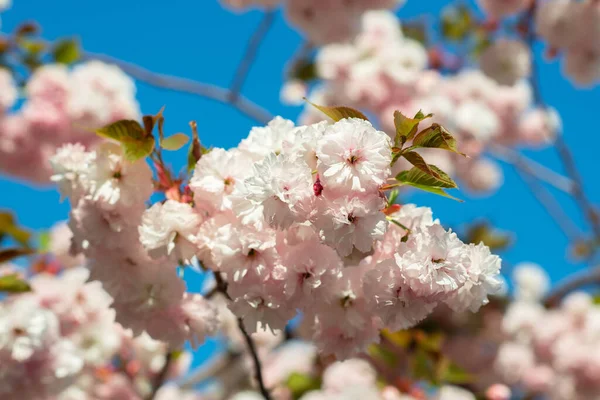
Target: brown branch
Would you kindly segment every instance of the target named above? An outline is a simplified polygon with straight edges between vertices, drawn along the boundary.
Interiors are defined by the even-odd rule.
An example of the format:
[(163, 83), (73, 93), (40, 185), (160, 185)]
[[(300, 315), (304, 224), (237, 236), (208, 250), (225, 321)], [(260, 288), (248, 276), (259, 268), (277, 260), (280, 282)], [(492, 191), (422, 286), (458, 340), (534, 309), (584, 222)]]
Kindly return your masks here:
[(229, 100), (233, 102), (238, 98), (251, 68), (254, 62), (259, 49), (263, 41), (275, 20), (276, 15), (274, 11), (269, 11), (265, 13), (259, 25), (252, 35), (248, 42), (247, 46), (242, 59), (237, 68), (230, 87)]
[(552, 290), (544, 300), (544, 304), (548, 307), (554, 307), (558, 305), (562, 299), (570, 293), (589, 285), (600, 285), (600, 266), (596, 266), (574, 275), (558, 285), (554, 290)]
[(150, 394), (146, 398), (147, 400), (151, 400), (155, 399), (157, 394), (159, 390), (166, 381), (169, 370), (174, 359), (172, 351), (168, 351), (165, 357), (165, 362), (163, 366), (154, 380)]
[[(582, 212), (588, 219), (596, 240), (600, 240), (600, 217), (584, 192), (583, 181), (580, 174), (571, 151), (565, 141), (561, 132), (559, 132), (556, 138), (554, 145), (565, 169), (565, 171), (573, 183), (572, 193), (575, 200)], [(534, 19), (537, 3), (534, 0), (528, 12), (525, 16), (528, 28), (526, 38), (531, 54), (531, 70), (530, 79), (535, 104), (544, 109), (549, 109), (543, 98), (541, 88), (541, 83), (539, 79), (539, 73), (534, 51), (533, 49), (536, 39), (534, 27)]]
[[(272, 400), (272, 398), (264, 383), (261, 364), (254, 341), (245, 328), (242, 318), (237, 318), (238, 327), (244, 338), (253, 361), (255, 372), (255, 377), (259, 386), (259, 389), (264, 398), (268, 400)], [(220, 272), (214, 272), (217, 290), (220, 292), (230, 300), (232, 300), (227, 291), (227, 283), (223, 278)]]
[(103, 54), (88, 52), (84, 52), (82, 56), (83, 60), (97, 60), (116, 65), (126, 73), (136, 79), (149, 85), (166, 90), (181, 92), (199, 96), (219, 102), (230, 105), (244, 115), (263, 125), (267, 123), (272, 119), (272, 115), (267, 111), (241, 95), (232, 96), (231, 91), (214, 85), (183, 78), (153, 72), (135, 64), (121, 60), (111, 56)]

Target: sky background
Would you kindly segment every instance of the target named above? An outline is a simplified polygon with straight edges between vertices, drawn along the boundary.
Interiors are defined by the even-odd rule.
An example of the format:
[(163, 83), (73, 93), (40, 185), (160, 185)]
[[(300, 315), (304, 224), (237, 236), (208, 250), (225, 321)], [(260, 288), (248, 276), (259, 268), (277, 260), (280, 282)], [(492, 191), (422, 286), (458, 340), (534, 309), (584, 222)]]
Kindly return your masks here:
[[(87, 51), (107, 54), (142, 66), (153, 71), (192, 79), (225, 87), (230, 84), (233, 74), (241, 58), (248, 38), (260, 21), (262, 13), (258, 11), (237, 14), (222, 8), (216, 0), (125, 0), (105, 0), (98, 2), (75, 0), (14, 0), (13, 8), (2, 14), (2, 31), (8, 32), (23, 21), (35, 19), (43, 28), (43, 36), (48, 40), (68, 36), (79, 36)], [(525, 261), (537, 262), (547, 269), (554, 281), (587, 266), (567, 261), (568, 240), (531, 194), (511, 166), (503, 164), (505, 183), (499, 191), (489, 197), (473, 197), (464, 192), (456, 194), (467, 201), (461, 203), (424, 193), (413, 194), (407, 200), (432, 207), (435, 216), (448, 226), (457, 228), (480, 218), (488, 218), (497, 227), (515, 233), (515, 244), (502, 254), (506, 267)], [(543, 95), (547, 103), (558, 110), (563, 119), (565, 139), (575, 155), (577, 165), (583, 176), (587, 193), (594, 203), (600, 201), (600, 187), (597, 176), (598, 162), (596, 139), (600, 133), (598, 128), (590, 123), (590, 116), (597, 115), (600, 98), (600, 87), (585, 90), (577, 89), (561, 75), (559, 62), (541, 63), (540, 72)], [(197, 120), (202, 142), (206, 145), (228, 148), (234, 146), (247, 134), (254, 123), (229, 106), (189, 95), (161, 90), (139, 83), (137, 96), (143, 113), (152, 114), (166, 104), (166, 133), (187, 132), (189, 120)], [(279, 100), (279, 91), (283, 81), (286, 63), (304, 40), (286, 22), (280, 11), (275, 23), (263, 44), (241, 93), (273, 114), (294, 120), (302, 108), (283, 106)], [(68, 218), (68, 203), (59, 203), (59, 196), (54, 188), (31, 187), (21, 182), (0, 176), (0, 209), (11, 209), (16, 213), (21, 224), (36, 229), (48, 229), (54, 222)], [(437, 0), (409, 0), (398, 13), (401, 18), (413, 18), (420, 15), (436, 16), (448, 2)], [(551, 148), (540, 151), (525, 151), (528, 156), (558, 171), (563, 171), (555, 150)], [(569, 196), (553, 191), (564, 210), (581, 226), (583, 217)], [(188, 273), (190, 290), (199, 291), (199, 280)], [(171, 157), (171, 162), (178, 168), (183, 162)]]

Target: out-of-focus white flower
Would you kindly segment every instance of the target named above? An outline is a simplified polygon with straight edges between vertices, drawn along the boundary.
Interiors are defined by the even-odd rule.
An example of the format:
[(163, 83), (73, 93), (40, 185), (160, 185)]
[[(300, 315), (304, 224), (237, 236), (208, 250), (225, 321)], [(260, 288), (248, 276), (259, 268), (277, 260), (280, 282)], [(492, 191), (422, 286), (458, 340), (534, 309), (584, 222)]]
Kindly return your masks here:
[(539, 265), (534, 263), (521, 263), (514, 267), (513, 277), (515, 288), (515, 298), (524, 301), (538, 301), (546, 294), (550, 287), (550, 282), (547, 274), (543, 268)]
[(502, 85), (513, 85), (519, 80), (528, 76), (531, 71), (531, 56), (529, 48), (522, 41), (503, 39), (499, 39), (487, 48), (481, 55), (480, 63), (482, 71)]

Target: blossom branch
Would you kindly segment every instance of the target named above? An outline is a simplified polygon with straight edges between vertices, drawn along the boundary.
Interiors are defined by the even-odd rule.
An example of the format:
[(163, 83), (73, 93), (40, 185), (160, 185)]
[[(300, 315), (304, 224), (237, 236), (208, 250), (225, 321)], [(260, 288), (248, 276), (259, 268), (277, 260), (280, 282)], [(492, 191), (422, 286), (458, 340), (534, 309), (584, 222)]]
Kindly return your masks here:
[[(255, 369), (255, 377), (259, 386), (259, 390), (265, 399), (271, 400), (272, 398), (264, 383), (261, 364), (254, 341), (245, 328), (242, 318), (237, 318), (238, 327), (244, 338), (251, 356)], [(219, 272), (214, 272), (217, 290), (220, 292), (230, 300), (232, 300), (231, 296), (227, 292), (227, 283)]]
[(570, 217), (565, 212), (554, 196), (536, 179), (535, 179), (533, 174), (522, 165), (517, 170), (518, 174), (527, 185), (531, 192), (568, 238), (572, 241), (578, 239), (581, 235), (580, 230)]
[(572, 195), (575, 184), (570, 178), (564, 176), (541, 164), (527, 157), (515, 150), (504, 146), (492, 145), (491, 152), (494, 157), (512, 165), (526, 173), (542, 181), (551, 185), (557, 189)]
[(125, 72), (134, 78), (149, 85), (163, 89), (196, 95), (230, 105), (246, 116), (261, 124), (265, 124), (273, 118), (269, 112), (241, 95), (232, 96), (231, 90), (219, 87), (215, 85), (200, 82), (189, 79), (167, 75), (153, 72), (135, 64), (124, 61), (108, 55), (89, 52), (84, 52), (82, 56), (84, 60), (99, 60), (108, 63), (115, 64)]
[(265, 13), (264, 17), (255, 31), (252, 35), (249, 41), (242, 60), (236, 70), (230, 89), (230, 95), (229, 100), (233, 102), (239, 97), (240, 93), (255, 59), (258, 51), (262, 43), (273, 23), (276, 15), (274, 11), (270, 11)]
[(600, 285), (600, 265), (599, 265), (575, 275), (569, 278), (562, 283), (561, 283), (552, 291), (549, 294), (544, 300), (544, 304), (548, 307), (554, 307), (567, 295), (572, 292), (583, 287), (591, 285)]

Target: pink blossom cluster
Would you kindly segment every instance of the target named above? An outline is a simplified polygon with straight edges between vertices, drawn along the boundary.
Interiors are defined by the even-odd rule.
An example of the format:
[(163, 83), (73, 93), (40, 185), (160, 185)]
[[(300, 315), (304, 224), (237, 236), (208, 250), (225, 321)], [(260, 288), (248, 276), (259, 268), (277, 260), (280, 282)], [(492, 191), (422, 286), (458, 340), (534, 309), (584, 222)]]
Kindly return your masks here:
[[(70, 198), (72, 209), (69, 222), (73, 235), (71, 252), (85, 254), (92, 279), (100, 282), (113, 299), (117, 322), (132, 330), (135, 336), (147, 331), (152, 338), (170, 343), (175, 349), (188, 340), (195, 346), (202, 342), (205, 336), (215, 331), (217, 323), (216, 311), (201, 295), (186, 292), (186, 285), (177, 272), (180, 258), (185, 251), (189, 232), (197, 232), (202, 218), (190, 205), (169, 201), (146, 210), (146, 204), (153, 191), (152, 173), (146, 161), (128, 162), (119, 146), (112, 143), (105, 143), (94, 150), (89, 152), (80, 144), (69, 144), (61, 147), (51, 160), (55, 173), (52, 178), (58, 184), (62, 195)], [(144, 247), (151, 238), (164, 245), (149, 254)], [(150, 224), (158, 217), (162, 218), (162, 226)]]
[[(444, 75), (428, 66), (428, 51), (418, 42), (403, 36), (398, 20), (393, 13), (385, 11), (369, 11), (362, 17), (362, 30), (352, 43), (325, 45), (316, 56), (316, 68), (320, 83), (311, 94), (311, 100), (317, 104), (346, 105), (360, 109), (375, 117), (388, 134), (394, 135), (393, 110), (399, 110), (410, 118), (422, 109), (433, 113), (433, 121), (441, 124), (458, 136), (461, 151), (469, 155), (469, 159), (448, 153), (434, 151), (424, 155), (426, 160), (461, 179), (473, 191), (490, 191), (502, 184), (502, 172), (498, 165), (485, 156), (485, 152), (495, 145), (515, 146), (520, 145), (539, 147), (551, 142), (560, 129), (560, 119), (554, 111), (546, 111), (532, 106), (531, 86), (524, 80), (517, 79), (528, 74), (528, 61), (521, 45), (501, 42), (486, 57), (489, 72), (510, 85), (501, 85), (478, 70), (465, 70), (455, 75)], [(495, 71), (501, 58), (514, 53), (525, 60), (515, 61), (515, 68), (510, 71)], [(308, 106), (301, 120), (310, 124), (319, 118), (316, 110)], [(288, 87), (285, 94), (289, 98), (292, 93), (301, 93), (296, 82), (294, 87)]]
[[(402, 329), (412, 326), (427, 316), (438, 303), (445, 302), (454, 308), (476, 310), (487, 301), (487, 294), (496, 288), (500, 261), (483, 245), (466, 245), (432, 218), (430, 209), (406, 205), (388, 216), (382, 212), (387, 206), (380, 187), (391, 178), (391, 139), (362, 119), (344, 119), (333, 124), (325, 122), (297, 127), (291, 122), (278, 117), (262, 128), (254, 128), (238, 147), (228, 150), (214, 149), (199, 160), (190, 183), (194, 196), (194, 207), (204, 220), (194, 238), (183, 239), (194, 233), (178, 231), (179, 242), (171, 250), (184, 257), (192, 256), (192, 244), (197, 244), (196, 255), (205, 267), (222, 274), (227, 278), (232, 311), (244, 320), (247, 329), (253, 333), (259, 326), (281, 331), (300, 310), (320, 351), (344, 358), (361, 351), (369, 344), (378, 341), (380, 328)], [(141, 227), (142, 242), (150, 252), (169, 250), (169, 245), (160, 240), (168, 235), (158, 235)], [(146, 226), (171, 227), (165, 216), (156, 215)]]
[(351, 1), (341, 0), (222, 0), (225, 5), (239, 10), (251, 7), (272, 8), (284, 3), (286, 16), (290, 23), (294, 25), (303, 32), (312, 43), (322, 44), (345, 41), (355, 35), (359, 31), (361, 15), (369, 10), (388, 9), (394, 9), (403, 4), (405, 0), (355, 0)]
[(537, 32), (546, 42), (553, 54), (559, 52), (564, 55), (563, 62), (564, 73), (572, 79), (577, 84), (583, 86), (591, 86), (597, 84), (600, 80), (600, 3), (595, 0), (574, 1), (570, 0), (547, 0), (540, 3), (535, 19)]
[[(91, 398), (102, 400), (141, 400), (149, 394), (154, 381), (166, 362), (167, 346), (144, 335), (135, 338), (114, 321), (115, 312), (109, 306), (112, 300), (98, 281), (88, 281), (89, 271), (82, 267), (75, 267), (59, 275), (41, 274), (33, 276), (30, 280), (33, 292), (7, 297), (0, 302), (0, 398), (38, 400), (69, 400)], [(180, 375), (186, 371), (190, 359), (188, 354), (183, 354), (170, 367), (168, 374), (172, 377)], [(163, 400), (180, 399), (182, 394), (174, 395), (171, 387), (165, 386), (156, 398)]]
[(9, 73), (0, 69), (0, 171), (21, 178), (40, 183), (47, 183), (52, 173), (49, 159), (62, 144), (76, 142), (89, 147), (96, 143), (98, 139), (93, 130), (120, 119), (130, 119), (139, 117), (138, 105), (135, 99), (135, 83), (117, 67), (97, 61), (89, 61), (76, 66), (71, 71), (65, 66), (57, 64), (47, 64), (35, 70), (24, 89), (26, 100), (16, 111), (11, 111), (18, 97), (18, 90)]
[(600, 323), (600, 309), (589, 294), (582, 292), (576, 292), (567, 296), (558, 308), (546, 309), (540, 302), (548, 287), (548, 279), (542, 269), (533, 265), (519, 267), (516, 279), (516, 298), (506, 311), (503, 321), (503, 329), (508, 339), (499, 348), (495, 364), (496, 370), (507, 384), (514, 385), (532, 396), (541, 396), (554, 400), (572, 400), (600, 398), (600, 360), (598, 356), (600, 349), (600, 337), (598, 327)]
[(92, 278), (100, 281), (114, 300), (117, 321), (137, 334), (146, 331), (154, 338), (179, 346), (186, 338), (199, 340), (213, 332), (218, 320), (214, 308), (199, 295), (188, 293), (175, 268), (197, 257), (204, 267), (222, 275), (228, 283), (229, 306), (235, 315), (242, 318), (250, 334), (259, 329), (282, 330), (299, 311), (309, 326), (320, 351), (345, 358), (379, 339), (379, 329), (405, 329), (422, 320), (441, 302), (455, 309), (476, 311), (498, 287), (500, 260), (483, 245), (466, 245), (432, 218), (430, 209), (407, 205), (388, 215), (383, 212), (387, 205), (381, 187), (391, 179), (391, 139), (366, 121), (354, 118), (297, 127), (290, 121), (277, 117), (265, 127), (254, 128), (238, 147), (228, 150), (215, 148), (199, 160), (189, 184), (194, 196), (193, 205), (170, 200), (144, 208), (152, 192), (151, 170), (143, 160), (131, 163), (124, 159), (118, 146), (109, 143), (90, 153), (80, 145), (66, 145), (52, 159), (61, 194), (70, 198), (73, 206), (69, 223), (74, 234), (72, 250), (86, 254)]

